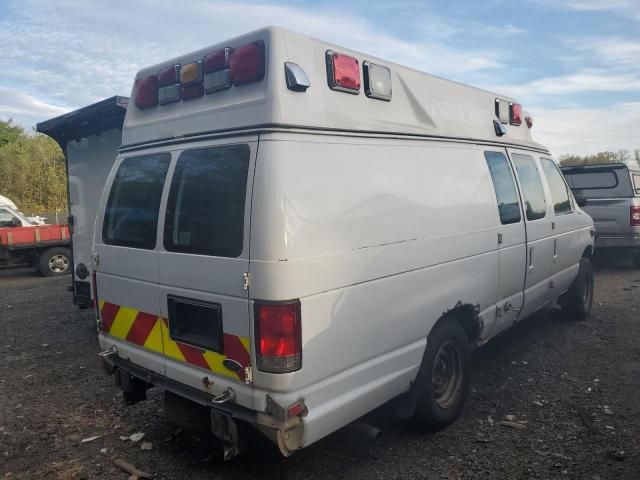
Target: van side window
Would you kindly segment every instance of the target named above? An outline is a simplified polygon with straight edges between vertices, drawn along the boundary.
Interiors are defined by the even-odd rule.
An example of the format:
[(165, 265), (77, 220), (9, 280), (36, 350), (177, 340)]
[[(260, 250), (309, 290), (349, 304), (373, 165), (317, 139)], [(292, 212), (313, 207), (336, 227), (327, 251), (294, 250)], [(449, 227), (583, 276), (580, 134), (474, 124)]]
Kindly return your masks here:
[(166, 175), (172, 156), (168, 153), (158, 154), (127, 158), (123, 160), (118, 169), (110, 192), (105, 212), (102, 235), (105, 244), (123, 246), (144, 249), (153, 249), (156, 243), (158, 219), (160, 202)]
[(523, 194), (526, 206), (526, 212), (527, 220), (536, 220), (544, 218), (546, 214), (546, 200), (543, 187), (541, 181), (535, 161), (532, 156), (520, 154), (511, 154), (516, 168)]
[(222, 257), (237, 257), (242, 253), (243, 243), (246, 192), (250, 153), (250, 149), (247, 144), (185, 150), (180, 156), (177, 162), (171, 185), (167, 207), (164, 234), (164, 244), (167, 251), (217, 256)]
[(541, 164), (546, 178), (549, 185), (555, 214), (560, 215), (572, 213), (572, 207), (567, 187), (563, 178), (553, 160), (544, 158), (541, 158)]
[(487, 164), (489, 168), (497, 199), (500, 218), (502, 224), (510, 224), (520, 222), (521, 218), (520, 208), (518, 196), (513, 175), (506, 156), (500, 152), (485, 151), (484, 153)]

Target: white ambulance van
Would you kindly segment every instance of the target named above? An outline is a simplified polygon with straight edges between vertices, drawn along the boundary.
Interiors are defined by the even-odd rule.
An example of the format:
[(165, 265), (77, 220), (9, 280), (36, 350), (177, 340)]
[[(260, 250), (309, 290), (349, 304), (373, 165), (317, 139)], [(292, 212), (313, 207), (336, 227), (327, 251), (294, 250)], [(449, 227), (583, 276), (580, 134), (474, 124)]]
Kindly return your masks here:
[(224, 442), (226, 459), (241, 451), (240, 424), (251, 424), (274, 441), (285, 456), (309, 445), (390, 400), (397, 399), (399, 412), (429, 431), (451, 424), (461, 411), (468, 388), (471, 350), (558, 298), (568, 314), (580, 320), (589, 315), (593, 291), (592, 257), (593, 220), (578, 207), (548, 150), (531, 139), (532, 120), (515, 100), (426, 74), (387, 61), (278, 28), (267, 28), (144, 69), (137, 74), (123, 128), (123, 143), (105, 189), (97, 217), (94, 244), (94, 287), (98, 301), (100, 355), (131, 403), (144, 399), (146, 389), (155, 386), (166, 391), (167, 416), (187, 424), (208, 425)]

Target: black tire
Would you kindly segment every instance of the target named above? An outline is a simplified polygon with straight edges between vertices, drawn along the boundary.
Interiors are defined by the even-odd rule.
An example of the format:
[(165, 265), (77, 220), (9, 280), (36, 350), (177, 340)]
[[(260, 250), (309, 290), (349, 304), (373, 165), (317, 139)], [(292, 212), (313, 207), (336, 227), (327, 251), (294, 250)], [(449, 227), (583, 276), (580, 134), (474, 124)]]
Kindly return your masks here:
[(580, 261), (579, 271), (569, 289), (563, 296), (561, 300), (561, 304), (563, 312), (573, 319), (580, 321), (585, 320), (590, 314), (593, 301), (594, 280), (593, 269), (590, 259), (583, 257)]
[(640, 269), (640, 251), (635, 251), (632, 256), (632, 260), (635, 267)]
[(70, 250), (63, 247), (55, 247), (46, 250), (39, 255), (39, 270), (42, 275), (46, 277), (51, 276), (57, 276), (67, 274), (71, 272), (72, 259)]
[(419, 428), (428, 431), (438, 431), (453, 423), (458, 417), (464, 405), (468, 390), (470, 373), (470, 349), (467, 335), (459, 323), (453, 318), (441, 320), (429, 334), (421, 368), (416, 381), (417, 397), (416, 408), (412, 419)]

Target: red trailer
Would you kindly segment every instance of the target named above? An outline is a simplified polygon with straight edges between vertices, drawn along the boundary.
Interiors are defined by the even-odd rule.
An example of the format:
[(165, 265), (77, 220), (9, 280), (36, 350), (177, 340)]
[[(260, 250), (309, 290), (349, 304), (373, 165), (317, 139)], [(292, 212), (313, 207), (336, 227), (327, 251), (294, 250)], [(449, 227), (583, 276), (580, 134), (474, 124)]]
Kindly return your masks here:
[(5, 205), (0, 207), (0, 267), (6, 267), (24, 265), (30, 265), (36, 268), (45, 276), (51, 276), (69, 273), (71, 264), (70, 233), (67, 225), (36, 225), (32, 223), (18, 212)]

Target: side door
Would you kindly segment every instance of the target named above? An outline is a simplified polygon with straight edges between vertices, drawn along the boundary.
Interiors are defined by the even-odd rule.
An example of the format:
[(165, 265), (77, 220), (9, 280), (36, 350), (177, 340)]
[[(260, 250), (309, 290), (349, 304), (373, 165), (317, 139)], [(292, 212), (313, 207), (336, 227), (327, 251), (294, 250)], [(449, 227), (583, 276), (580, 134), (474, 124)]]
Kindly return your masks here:
[(249, 382), (251, 323), (250, 319), (247, 278), (249, 267), (250, 222), (252, 182), (258, 143), (257, 136), (201, 144), (191, 144), (176, 152), (168, 194), (162, 208), (166, 213), (163, 217), (159, 264), (159, 299), (162, 316), (166, 323), (165, 350), (165, 370), (167, 377), (197, 389), (218, 395), (228, 388), (232, 388), (240, 404), (250, 404), (251, 389), (242, 385)]
[(157, 247), (159, 211), (165, 183), (171, 160), (171, 153), (163, 150), (155, 153), (131, 154), (118, 160), (107, 182), (108, 189), (103, 196), (96, 223), (94, 242), (95, 262), (94, 266), (96, 294), (99, 309), (100, 343), (102, 349), (110, 349), (115, 346), (120, 357), (157, 373), (164, 374), (163, 337), (163, 326), (160, 313), (158, 287), (158, 254)]
[(524, 221), (518, 192), (512, 168), (504, 150), (484, 151), (485, 159), (489, 170), (496, 197), (497, 208), (500, 225), (498, 229), (499, 263), (499, 271), (496, 310), (496, 319), (490, 333), (492, 337), (516, 322), (524, 302), (524, 295), (523, 291), (526, 272), (526, 241)]
[(579, 260), (582, 254), (581, 224), (576, 217), (576, 210), (567, 185), (555, 162), (551, 158), (541, 157), (540, 161), (552, 203), (553, 256), (552, 271), (553, 292), (558, 296), (568, 289), (576, 275), (579, 267)]
[(549, 206), (542, 181), (539, 163), (530, 152), (518, 151), (509, 148), (509, 154), (514, 165), (521, 195), (525, 219), (527, 247), (526, 252), (526, 276), (524, 288), (525, 303), (521, 313), (522, 319), (544, 305), (554, 299), (553, 291), (550, 287), (553, 257), (553, 236), (552, 225), (553, 219), (549, 212)]

